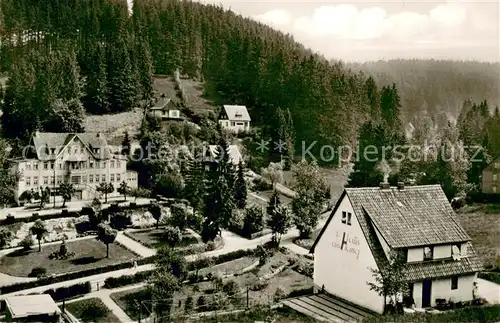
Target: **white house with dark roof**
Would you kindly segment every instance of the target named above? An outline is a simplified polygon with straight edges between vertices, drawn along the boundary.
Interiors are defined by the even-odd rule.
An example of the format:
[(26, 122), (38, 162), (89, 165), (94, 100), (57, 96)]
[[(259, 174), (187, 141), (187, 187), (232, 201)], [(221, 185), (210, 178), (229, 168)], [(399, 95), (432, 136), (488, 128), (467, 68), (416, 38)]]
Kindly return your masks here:
[(406, 276), (416, 307), (427, 307), (436, 305), (436, 299), (443, 299), (449, 301), (468, 301), (473, 299), (473, 284), (482, 265), (473, 248), (469, 237), (456, 218), (455, 214), (440, 185), (397, 187), (389, 187), (389, 184), (381, 184), (381, 187), (359, 188), (346, 188), (310, 251), (314, 256), (314, 284), (316, 292), (321, 290), (381, 314), (384, 309), (384, 299), (369, 288), (367, 282), (374, 282), (374, 278), (370, 269), (380, 269), (388, 260), (390, 250), (404, 253), (407, 259)]
[(156, 100), (153, 106), (149, 108), (149, 113), (154, 116), (159, 117), (163, 119), (182, 119), (181, 113), (177, 105), (169, 98), (162, 97)]
[(250, 128), (251, 119), (248, 112), (246, 106), (240, 105), (224, 105), (220, 113), (219, 118), (219, 124), (223, 127), (221, 128), (227, 129), (233, 132), (247, 131), (251, 129)]
[[(37, 190), (47, 187), (56, 192), (58, 187), (62, 182), (71, 182), (76, 190), (74, 198), (82, 200), (92, 199), (99, 194), (96, 189), (99, 184), (104, 182), (113, 184), (117, 189), (122, 181), (126, 181), (130, 188), (137, 188), (137, 173), (126, 168), (127, 160), (126, 156), (112, 153), (103, 134), (97, 133), (49, 133), (36, 131), (30, 142), (29, 149), (23, 152), (23, 156), (11, 160), (13, 170), (19, 172), (20, 176), (15, 192), (16, 201), (27, 190)], [(116, 191), (108, 196), (118, 195)]]

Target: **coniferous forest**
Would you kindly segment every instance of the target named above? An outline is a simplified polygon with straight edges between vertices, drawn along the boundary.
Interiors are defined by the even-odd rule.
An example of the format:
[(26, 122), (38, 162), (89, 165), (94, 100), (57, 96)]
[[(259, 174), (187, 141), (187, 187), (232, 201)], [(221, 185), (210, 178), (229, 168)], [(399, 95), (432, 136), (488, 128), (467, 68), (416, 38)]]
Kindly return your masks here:
[[(228, 102), (247, 105), (255, 123), (271, 120), (278, 108), (289, 109), (295, 124), (297, 139), (337, 144), (352, 142), (356, 139), (358, 127), (379, 111), (378, 103), (370, 99), (371, 92), (378, 91), (376, 84), (361, 73), (347, 71), (340, 63), (330, 64), (322, 56), (314, 55), (288, 36), (216, 6), (208, 6), (193, 2), (172, 0), (148, 0), (134, 1), (133, 13), (130, 17), (125, 0), (85, 0), (57, 1), (6, 0), (1, 3), (2, 52), (0, 68), (11, 76), (5, 95), (3, 130), (7, 137), (25, 136), (37, 127), (49, 130), (58, 128), (62, 114), (71, 120), (80, 118), (81, 110), (71, 108), (78, 100), (87, 112), (99, 114), (129, 110), (151, 96), (152, 89), (151, 80), (152, 73), (171, 74), (178, 68), (185, 74), (203, 79), (208, 89), (219, 93)], [(69, 67), (46, 66), (44, 62), (52, 62), (54, 54), (61, 56), (60, 63)], [(65, 120), (64, 130), (77, 130), (82, 124)], [(75, 115), (68, 115), (65, 110), (74, 111)], [(30, 88), (28, 98), (23, 94)], [(44, 93), (40, 99), (37, 93)]]
[[(34, 0), (3, 0), (0, 5), (0, 33), (1, 37), (0, 70), (10, 76), (4, 96), (3, 134), (8, 138), (25, 138), (36, 128), (51, 131), (81, 131), (83, 113), (102, 114), (126, 111), (145, 104), (152, 96), (152, 74), (171, 74), (178, 69), (184, 74), (205, 81), (205, 92), (217, 93), (228, 103), (248, 105), (254, 123), (269, 129), (277, 128), (273, 122), (279, 108), (290, 111), (295, 129), (296, 144), (302, 141), (333, 145), (352, 144), (357, 140), (360, 129), (367, 121), (383, 120), (399, 127), (422, 119), (422, 111), (429, 114), (434, 125), (446, 126), (446, 111), (457, 117), (464, 100), (471, 97), (476, 103), (485, 99), (495, 102), (498, 87), (495, 78), (496, 68), (464, 62), (444, 63), (437, 61), (429, 68), (439, 71), (441, 77), (434, 77), (423, 70), (424, 63), (409, 61), (381, 62), (356, 65), (333, 62), (304, 48), (289, 36), (217, 6), (177, 0), (136, 0), (129, 12), (126, 0), (70, 0), (66, 1)], [(473, 66), (466, 75), (454, 69), (464, 66)], [(486, 73), (478, 82), (478, 69)], [(496, 103), (490, 104), (491, 111)]]

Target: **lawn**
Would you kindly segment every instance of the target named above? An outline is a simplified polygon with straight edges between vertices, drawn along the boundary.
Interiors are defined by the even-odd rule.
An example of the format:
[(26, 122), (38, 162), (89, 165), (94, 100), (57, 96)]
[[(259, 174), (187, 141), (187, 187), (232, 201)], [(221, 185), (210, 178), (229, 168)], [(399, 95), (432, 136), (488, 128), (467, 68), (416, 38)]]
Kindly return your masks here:
[[(163, 237), (164, 229), (160, 228), (148, 230), (131, 232), (127, 233), (143, 245), (152, 247), (153, 248), (157, 248), (163, 246), (167, 244)], [(188, 232), (184, 232), (182, 240), (178, 247), (183, 248), (181, 247), (186, 247), (198, 243), (198, 240)]]
[(231, 261), (227, 262), (214, 266), (206, 268), (200, 269), (198, 273), (205, 276), (209, 273), (223, 275), (228, 275), (241, 273), (243, 269), (244, 269), (252, 265), (257, 259), (252, 258), (248, 257), (243, 257), (245, 258), (241, 258)]
[(160, 97), (163, 93), (168, 98), (172, 99), (174, 102), (178, 103), (180, 100), (177, 95), (177, 92), (175, 88), (175, 84), (174, 80), (172, 76), (159, 76), (159, 75), (154, 77), (154, 85), (155, 97)]
[(471, 238), (476, 251), (482, 259), (485, 265), (500, 266), (500, 255), (498, 251), (500, 244), (500, 212), (496, 213), (491, 212), (489, 206), (486, 205), (472, 208), (467, 207), (458, 212), (458, 219)]
[(500, 305), (493, 305), (495, 306), (473, 307), (443, 312), (439, 314), (422, 313), (418, 313), (395, 316), (391, 315), (385, 316), (378, 316), (365, 322), (378, 322), (382, 323), (385, 322), (399, 322), (403, 323), (406, 322), (499, 322), (500, 318)]
[(200, 113), (206, 114), (210, 111), (214, 111), (216, 105), (209, 99), (220, 99), (216, 96), (212, 95), (211, 98), (204, 98), (204, 83), (190, 79), (181, 79), (181, 83), (186, 93), (187, 97), (187, 105), (193, 108), (195, 112)]
[[(238, 313), (222, 315), (217, 315), (217, 321), (215, 321), (213, 316), (210, 316), (197, 318), (196, 322), (201, 323), (224, 322), (232, 322), (247, 323), (262, 322), (285, 323), (317, 323), (321, 322), (309, 317), (301, 314), (287, 307), (279, 308), (270, 311), (269, 308), (261, 307), (255, 308), (248, 311), (242, 311)], [(176, 323), (185, 322), (185, 319), (181, 318), (177, 320), (172, 321)]]
[(65, 305), (67, 310), (77, 318), (83, 322), (110, 323), (119, 323), (120, 321), (106, 306), (99, 298), (91, 298), (83, 300), (69, 303)]
[[(146, 302), (140, 303), (141, 301), (151, 299), (151, 295), (147, 288), (143, 287), (133, 289), (114, 293), (110, 295), (111, 299), (131, 318), (135, 321), (148, 317), (152, 310), (150, 302)], [(143, 307), (139, 311), (139, 304)]]
[(84, 127), (87, 132), (100, 132), (106, 135), (107, 141), (109, 145), (120, 145), (124, 137), (124, 132), (127, 131), (131, 139), (135, 138), (135, 136), (139, 134), (139, 130), (143, 114), (142, 109), (138, 108), (131, 111), (114, 114), (100, 115), (88, 115), (85, 119)]
[(101, 242), (93, 238), (75, 241), (70, 241), (66, 243), (69, 252), (75, 253), (75, 256), (66, 260), (50, 260), (49, 255), (60, 248), (59, 244), (46, 246), (42, 246), (42, 251), (38, 253), (38, 246), (34, 245), (32, 250), (27, 253), (18, 251), (8, 254), (0, 259), (0, 272), (11, 275), (26, 277), (34, 267), (44, 267), (47, 271), (47, 275), (64, 273), (77, 271), (114, 264), (137, 258), (135, 254), (116, 243), (109, 246), (109, 258), (106, 258), (106, 246)]

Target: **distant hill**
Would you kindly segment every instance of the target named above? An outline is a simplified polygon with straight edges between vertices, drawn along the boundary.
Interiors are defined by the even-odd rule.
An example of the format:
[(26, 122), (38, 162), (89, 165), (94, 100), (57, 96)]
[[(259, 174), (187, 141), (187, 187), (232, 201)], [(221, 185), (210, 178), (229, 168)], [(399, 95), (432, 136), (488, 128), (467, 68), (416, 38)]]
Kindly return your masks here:
[(386, 61), (369, 62), (361, 64), (349, 64), (345, 66), (356, 71), (362, 71), (373, 76), (379, 85), (396, 84), (402, 99), (402, 107), (403, 116), (407, 120), (423, 109), (427, 109), (431, 117), (441, 113), (446, 113), (457, 118), (464, 101), (470, 98), (474, 102), (488, 101), (491, 111), (496, 106), (500, 106), (500, 63), (486, 63), (470, 61), (424, 60), (390, 60)]

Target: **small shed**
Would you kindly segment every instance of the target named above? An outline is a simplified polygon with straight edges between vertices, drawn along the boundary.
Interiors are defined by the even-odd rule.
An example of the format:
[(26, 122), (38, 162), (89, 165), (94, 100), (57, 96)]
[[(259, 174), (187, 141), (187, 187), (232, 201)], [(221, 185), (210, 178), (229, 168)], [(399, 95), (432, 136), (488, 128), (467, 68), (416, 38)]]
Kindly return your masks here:
[(6, 311), (5, 322), (59, 322), (61, 318), (61, 311), (50, 295), (46, 294), (41, 294), (37, 295), (33, 295), (13, 296), (5, 298)]

